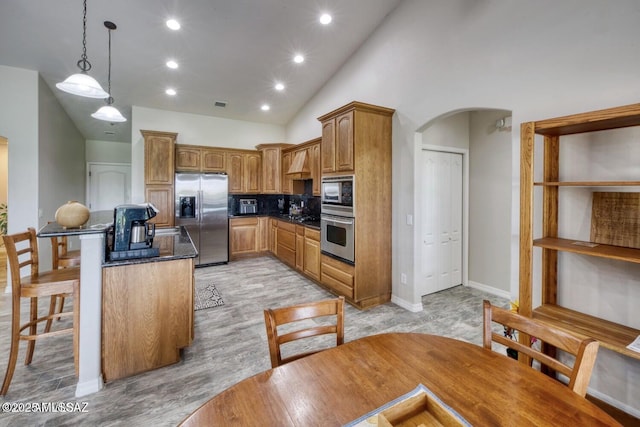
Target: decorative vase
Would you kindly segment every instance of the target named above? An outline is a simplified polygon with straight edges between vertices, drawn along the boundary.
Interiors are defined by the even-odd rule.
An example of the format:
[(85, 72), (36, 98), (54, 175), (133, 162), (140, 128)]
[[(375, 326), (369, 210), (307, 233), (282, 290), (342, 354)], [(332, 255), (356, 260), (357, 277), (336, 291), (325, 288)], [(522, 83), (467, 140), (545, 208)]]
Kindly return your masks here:
[(77, 201), (69, 201), (58, 208), (55, 214), (55, 221), (64, 228), (78, 228), (85, 224), (88, 220), (90, 215), (89, 209), (85, 206)]

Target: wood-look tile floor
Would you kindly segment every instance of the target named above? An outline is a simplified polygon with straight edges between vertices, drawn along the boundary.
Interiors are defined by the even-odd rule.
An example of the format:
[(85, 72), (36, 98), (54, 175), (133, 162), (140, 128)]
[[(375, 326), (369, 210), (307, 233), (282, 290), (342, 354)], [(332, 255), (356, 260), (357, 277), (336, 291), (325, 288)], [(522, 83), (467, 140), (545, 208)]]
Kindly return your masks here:
[[(100, 392), (76, 399), (71, 336), (56, 337), (37, 343), (33, 361), (30, 366), (23, 365), (26, 343), (21, 344), (16, 371), (8, 394), (0, 402), (87, 402), (86, 413), (60, 413), (0, 414), (0, 426), (36, 425), (57, 426), (67, 425), (108, 426), (174, 426), (208, 399), (241, 380), (270, 368), (269, 356), (262, 309), (332, 297), (332, 295), (273, 258), (264, 257), (233, 262), (225, 265), (196, 269), (196, 281), (213, 281), (225, 302), (223, 306), (195, 312), (195, 339), (192, 345), (184, 350), (182, 361), (174, 365), (109, 383)], [(509, 301), (471, 288), (460, 286), (423, 298), (424, 312), (412, 313), (390, 303), (362, 312), (347, 304), (345, 311), (345, 341), (373, 334), (392, 331), (411, 331), (444, 335), (481, 344), (482, 300), (486, 298), (498, 305), (505, 305)], [(0, 379), (4, 376), (9, 349), (10, 299), (7, 293), (0, 296)]]

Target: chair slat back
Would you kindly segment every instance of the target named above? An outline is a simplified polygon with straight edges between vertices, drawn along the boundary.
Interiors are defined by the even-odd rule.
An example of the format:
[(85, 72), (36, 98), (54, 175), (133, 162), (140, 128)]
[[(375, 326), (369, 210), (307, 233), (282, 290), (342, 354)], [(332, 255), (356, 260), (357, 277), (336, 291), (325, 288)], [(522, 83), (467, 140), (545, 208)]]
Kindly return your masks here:
[(11, 275), (12, 291), (20, 295), (20, 278), (25, 275), (20, 273), (25, 266), (30, 268), (29, 274), (33, 277), (37, 277), (39, 272), (39, 265), (37, 239), (35, 228), (29, 228), (26, 232), (17, 233), (12, 235), (3, 235), (3, 239), (5, 246)]
[[(491, 305), (486, 299), (483, 303), (483, 346), (488, 349), (492, 348), (491, 343), (495, 342), (518, 351), (519, 355), (525, 355), (556, 371), (561, 373), (569, 378), (569, 388), (580, 395), (585, 396), (600, 344), (592, 338), (579, 337), (535, 319), (526, 317), (502, 308)], [(493, 331), (491, 326), (494, 322), (538, 339), (576, 357), (572, 367), (568, 365), (528, 345), (508, 338)]]
[[(287, 307), (264, 310), (265, 323), (269, 345), (271, 363), (273, 368), (316, 352), (314, 351), (282, 358), (281, 345), (292, 341), (321, 335), (336, 334), (336, 346), (344, 343), (344, 296), (340, 298), (295, 305)], [(278, 327), (289, 324), (294, 324), (305, 320), (336, 315), (335, 323), (330, 325), (318, 325), (310, 327), (305, 327), (284, 333), (278, 332)]]

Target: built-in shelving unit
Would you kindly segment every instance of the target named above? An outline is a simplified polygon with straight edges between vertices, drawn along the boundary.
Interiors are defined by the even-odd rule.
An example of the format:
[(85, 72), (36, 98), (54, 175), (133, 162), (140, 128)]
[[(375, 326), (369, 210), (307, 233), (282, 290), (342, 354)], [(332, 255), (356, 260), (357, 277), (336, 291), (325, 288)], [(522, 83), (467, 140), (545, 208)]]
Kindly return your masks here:
[[(640, 186), (640, 180), (608, 181), (560, 181), (559, 165), (560, 136), (609, 130), (640, 125), (640, 103), (626, 106), (533, 122), (526, 122), (521, 125), (521, 166), (520, 237), (520, 312), (574, 333), (595, 338), (606, 348), (636, 359), (640, 359), (640, 353), (625, 348), (640, 334), (640, 330), (606, 320), (560, 306), (557, 301), (558, 279), (558, 251), (634, 263), (640, 263), (640, 249), (561, 238), (558, 231), (559, 187), (586, 187), (603, 188)], [(533, 254), (536, 247), (542, 249), (542, 305), (536, 308), (532, 307), (533, 271)], [(543, 180), (534, 182), (534, 152), (536, 135), (542, 135), (544, 140)], [(542, 238), (533, 239), (534, 220), (534, 186), (542, 187), (542, 218), (536, 220), (542, 223)]]

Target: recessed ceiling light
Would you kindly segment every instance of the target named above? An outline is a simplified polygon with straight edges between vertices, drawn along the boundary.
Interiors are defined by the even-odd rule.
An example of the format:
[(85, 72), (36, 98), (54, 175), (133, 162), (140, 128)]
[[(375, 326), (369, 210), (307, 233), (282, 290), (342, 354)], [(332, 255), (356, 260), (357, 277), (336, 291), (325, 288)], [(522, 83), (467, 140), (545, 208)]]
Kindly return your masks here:
[(320, 17), (319, 19), (320, 23), (324, 25), (328, 25), (332, 20), (332, 16), (326, 13), (323, 13)]
[(177, 69), (178, 68), (178, 64), (177, 62), (173, 60), (170, 60), (166, 62), (166, 66), (169, 68), (173, 69)]
[(170, 19), (166, 21), (166, 23), (167, 27), (173, 30), (179, 30), (181, 27), (180, 23), (176, 20), (174, 19)]
[(300, 54), (296, 54), (293, 59), (295, 63), (300, 63), (304, 62), (304, 56)]
[(284, 90), (285, 87), (283, 83), (279, 82), (277, 82), (274, 87), (276, 90), (280, 91)]
[(270, 106), (268, 104), (264, 104), (261, 106), (261, 110), (265, 111), (269, 111), (270, 110)]
[(173, 96), (177, 94), (176, 90), (171, 88), (167, 88), (169, 89), (166, 89), (165, 93), (168, 95)]

